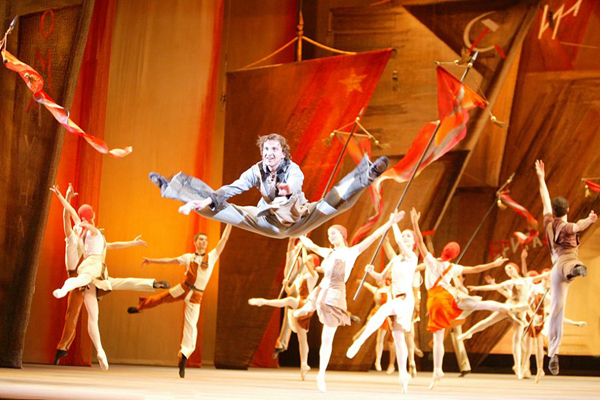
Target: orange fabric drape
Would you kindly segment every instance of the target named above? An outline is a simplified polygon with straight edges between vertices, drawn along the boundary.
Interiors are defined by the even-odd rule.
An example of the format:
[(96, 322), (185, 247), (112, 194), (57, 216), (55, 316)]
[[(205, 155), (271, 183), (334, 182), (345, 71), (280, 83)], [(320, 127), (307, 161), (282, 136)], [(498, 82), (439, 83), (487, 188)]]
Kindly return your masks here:
[[(57, 343), (61, 337), (67, 300), (57, 300), (52, 297), (52, 290), (59, 288), (67, 277), (64, 260), (64, 233), (62, 227), (62, 208), (57, 200), (52, 200), (36, 280), (36, 288), (26, 340), (24, 360), (28, 362), (49, 363), (53, 361)], [(96, 0), (83, 60), (80, 70), (74, 99), (71, 111), (71, 118), (88, 132), (102, 138), (104, 132), (112, 31), (116, 0)], [(65, 136), (56, 181), (63, 194), (69, 182), (80, 195), (72, 200), (74, 206), (87, 203), (98, 209), (102, 156), (94, 150), (80, 137), (67, 133)], [(61, 364), (72, 365), (91, 365), (91, 345), (86, 326), (86, 314), (83, 310), (80, 316), (76, 337), (67, 356), (61, 360)]]

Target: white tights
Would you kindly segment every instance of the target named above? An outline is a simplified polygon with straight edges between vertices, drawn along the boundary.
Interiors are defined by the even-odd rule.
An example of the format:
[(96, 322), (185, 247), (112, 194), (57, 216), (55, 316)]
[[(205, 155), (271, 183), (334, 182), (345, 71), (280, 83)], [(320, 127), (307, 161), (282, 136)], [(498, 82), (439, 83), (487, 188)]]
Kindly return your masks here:
[(319, 372), (318, 374), (324, 379), (325, 374), (330, 358), (332, 350), (332, 346), (337, 327), (332, 327), (324, 325), (322, 331), (320, 353)]
[(56, 298), (62, 298), (72, 290), (89, 285), (93, 281), (93, 277), (88, 274), (82, 274), (75, 277), (69, 278), (64, 282), (63, 287), (54, 291), (53, 294)]
[(88, 332), (92, 342), (97, 352), (98, 359), (103, 370), (108, 369), (108, 364), (106, 360), (106, 356), (102, 346), (100, 336), (98, 324), (99, 322), (99, 310), (97, 296), (97, 288), (92, 284), (89, 289), (86, 289), (84, 293), (84, 302), (88, 315)]

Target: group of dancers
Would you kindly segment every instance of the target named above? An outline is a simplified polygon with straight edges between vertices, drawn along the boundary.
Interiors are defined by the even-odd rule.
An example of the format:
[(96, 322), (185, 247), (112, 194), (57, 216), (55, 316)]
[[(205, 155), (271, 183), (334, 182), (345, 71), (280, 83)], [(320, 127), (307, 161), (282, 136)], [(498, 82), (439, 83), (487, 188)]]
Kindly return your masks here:
[[(195, 349), (202, 296), (214, 267), (227, 242), (232, 226), (274, 238), (290, 238), (284, 284), (287, 296), (282, 299), (249, 298), (249, 305), (286, 307), (284, 326), (275, 353), (285, 350), (291, 332), (298, 334), (301, 364), (301, 380), (309, 370), (307, 334), (311, 317), (315, 312), (323, 325), (317, 385), (322, 392), (326, 391), (325, 373), (331, 355), (334, 337), (338, 327), (350, 325), (353, 318), (346, 302), (346, 285), (359, 255), (391, 228), (399, 251), (397, 255), (388, 245), (389, 263), (379, 274), (370, 264), (364, 270), (377, 281), (382, 281), (386, 299), (372, 315), (347, 352), (347, 357), (354, 357), (368, 338), (386, 322), (392, 334), (402, 392), (407, 392), (409, 379), (416, 374), (414, 331), (413, 326), (419, 315), (421, 271), (425, 271), (424, 285), (427, 290), (428, 331), (433, 334), (433, 352), (434, 368), (431, 389), (441, 380), (445, 333), (474, 311), (492, 311), (491, 315), (460, 336), (459, 340), (465, 340), (494, 323), (509, 317), (515, 327), (515, 372), (520, 379), (529, 367), (528, 357), (521, 357), (521, 337), (528, 337), (526, 351), (531, 352), (532, 341), (538, 357), (538, 381), (544, 371), (539, 338), (546, 312), (549, 340), (550, 372), (558, 374), (558, 355), (568, 287), (575, 278), (586, 275), (586, 267), (577, 259), (578, 235), (598, 219), (592, 210), (586, 219), (573, 223), (567, 222), (568, 204), (562, 196), (551, 201), (545, 182), (544, 164), (537, 160), (536, 167), (544, 210), (544, 227), (552, 255), (553, 269), (536, 276), (521, 277), (517, 264), (508, 263), (505, 268), (510, 279), (499, 284), (465, 288), (461, 280), (462, 275), (479, 273), (504, 265), (508, 260), (502, 257), (487, 264), (469, 267), (451, 263), (460, 254), (460, 246), (454, 242), (447, 243), (438, 258), (425, 246), (419, 225), (420, 214), (413, 208), (410, 213), (411, 229), (400, 230), (398, 224), (405, 216), (405, 211), (394, 211), (386, 222), (358, 244), (348, 246), (346, 228), (337, 224), (327, 228), (329, 246), (319, 246), (306, 236), (311, 231), (354, 205), (364, 190), (385, 171), (389, 163), (384, 156), (372, 163), (366, 155), (354, 170), (346, 176), (318, 202), (308, 202), (302, 191), (303, 175), (299, 166), (292, 161), (286, 139), (277, 133), (260, 137), (257, 143), (263, 159), (247, 170), (234, 182), (215, 191), (202, 181), (181, 172), (168, 179), (157, 173), (150, 173), (150, 179), (160, 190), (162, 197), (183, 201), (179, 211), (184, 214), (194, 211), (201, 215), (227, 224), (216, 248), (207, 253), (208, 236), (201, 232), (193, 239), (196, 251), (174, 258), (144, 258), (143, 264), (185, 264), (185, 280), (172, 288), (167, 282), (132, 278), (122, 279), (109, 278), (105, 261), (106, 249), (147, 245), (139, 237), (130, 242), (107, 243), (102, 231), (95, 226), (93, 208), (84, 204), (77, 211), (69, 204), (74, 192), (70, 185), (64, 198), (56, 186), (51, 188), (65, 208), (64, 228), (67, 237), (66, 262), (69, 279), (52, 294), (58, 299), (70, 293), (64, 337), (57, 349), (55, 363), (67, 353), (77, 315), (83, 300), (89, 315), (88, 330), (103, 370), (108, 370), (108, 361), (101, 344), (98, 326), (98, 296), (116, 290), (152, 291), (157, 288), (170, 289), (157, 295), (141, 297), (137, 306), (129, 307), (128, 312), (134, 314), (167, 302), (185, 301), (185, 326), (179, 354), (179, 374), (183, 379), (187, 360)], [(257, 206), (240, 206), (228, 203), (228, 199), (254, 187), (260, 191), (261, 199)], [(504, 303), (485, 300), (468, 291), (498, 290), (509, 299)], [(520, 271), (526, 273), (524, 257)], [(319, 272), (324, 275), (317, 286)], [(549, 285), (552, 296), (543, 288)]]

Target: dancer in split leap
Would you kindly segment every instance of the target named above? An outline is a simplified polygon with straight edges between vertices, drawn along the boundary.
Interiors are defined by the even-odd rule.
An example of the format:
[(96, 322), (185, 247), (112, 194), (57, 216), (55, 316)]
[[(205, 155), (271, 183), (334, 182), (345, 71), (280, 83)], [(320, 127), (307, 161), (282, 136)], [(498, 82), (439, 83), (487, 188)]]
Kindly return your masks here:
[(320, 265), (320, 258), (315, 254), (303, 256), (303, 265), (307, 268), (297, 271), (296, 277), (290, 286), (288, 281), (284, 279), (285, 290), (288, 295), (285, 299), (275, 299), (253, 298), (248, 300), (249, 304), (255, 306), (268, 306), (282, 308), (290, 308), (286, 314), (287, 322), (290, 328), (298, 337), (301, 366), (301, 380), (304, 380), (306, 374), (310, 369), (308, 362), (309, 345), (308, 344), (307, 333), (310, 326), (310, 319), (313, 314), (313, 312), (299, 318), (293, 317), (293, 310), (303, 307), (306, 303), (308, 297), (315, 287), (318, 279), (318, 274), (314, 269)]
[[(58, 365), (60, 359), (68, 354), (69, 349), (75, 337), (77, 324), (81, 309), (84, 303), (84, 293), (91, 288), (84, 291), (80, 290), (73, 290), (68, 293), (67, 307), (62, 335), (57, 347), (54, 364)], [(63, 228), (65, 235), (65, 262), (68, 278), (77, 277), (77, 267), (82, 256), (83, 244), (72, 227), (71, 214), (67, 208), (63, 208)], [(157, 281), (153, 279), (127, 278), (117, 278), (107, 277), (112, 291), (124, 290), (122, 291), (153, 291), (157, 288), (169, 288), (169, 283), (162, 281)], [(135, 241), (127, 242), (107, 243), (107, 249), (122, 248), (146, 244), (137, 237)], [(70, 183), (64, 197), (66, 202), (70, 204), (72, 198), (77, 195), (74, 191)], [(60, 193), (57, 187), (54, 187), (55, 192), (58, 197)], [(94, 318), (88, 318), (88, 324), (90, 320), (94, 323)]]
[(577, 276), (586, 277), (587, 269), (578, 258), (579, 238), (580, 233), (586, 229), (597, 220), (597, 216), (592, 209), (587, 218), (579, 220), (576, 224), (568, 222), (567, 217), (569, 210), (569, 203), (565, 197), (556, 197), (552, 201), (545, 181), (545, 169), (543, 161), (537, 159), (535, 167), (539, 183), (540, 196), (542, 201), (544, 218), (543, 223), (553, 265), (551, 273), (551, 284), (552, 298), (548, 323), (549, 337), (548, 355), (550, 359), (548, 367), (551, 373), (556, 376), (559, 372), (559, 362), (558, 355), (563, 333), (563, 321), (569, 286)]
[(180, 359), (178, 364), (180, 377), (184, 378), (187, 361), (195, 349), (197, 338), (197, 325), (199, 317), (202, 297), (216, 263), (228, 240), (231, 230), (231, 225), (227, 225), (217, 246), (207, 254), (208, 236), (204, 233), (199, 233), (194, 236), (195, 253), (187, 253), (175, 258), (166, 258), (158, 259), (144, 258), (142, 266), (150, 264), (177, 264), (186, 266), (185, 281), (169, 290), (147, 298), (140, 297), (137, 307), (129, 307), (127, 311), (131, 314), (138, 313), (142, 310), (155, 307), (161, 304), (181, 301), (185, 301), (185, 318), (183, 334), (179, 355)]
[[(385, 171), (389, 163), (387, 157), (381, 157), (371, 164), (366, 155), (356, 168), (339, 182), (321, 201), (308, 203), (302, 191), (302, 187), (304, 176), (298, 165), (291, 161), (290, 149), (284, 137), (275, 133), (259, 137), (257, 144), (262, 154), (262, 161), (254, 165), (243, 173), (238, 180), (215, 191), (202, 181), (181, 172), (169, 180), (156, 173), (150, 173), (150, 180), (160, 188), (162, 197), (178, 200), (187, 203), (178, 210), (185, 214), (194, 211), (207, 218), (213, 219), (273, 238), (295, 237), (307, 234), (328, 220), (352, 207), (358, 199), (363, 190)], [(254, 187), (259, 190), (262, 197), (257, 206), (239, 206), (227, 203), (228, 199)]]
[(476, 274), (502, 265), (508, 260), (504, 258), (499, 258), (493, 262), (472, 267), (468, 267), (449, 263), (460, 254), (460, 246), (455, 242), (447, 243), (443, 250), (440, 258), (435, 258), (428, 250), (424, 243), (418, 222), (421, 215), (414, 208), (410, 211), (418, 249), (423, 254), (426, 267), (425, 274), (425, 284), (428, 291), (427, 309), (429, 316), (427, 330), (433, 334), (433, 353), (434, 363), (433, 380), (429, 389), (433, 389), (443, 376), (442, 364), (444, 353), (444, 336), (446, 328), (450, 327), (455, 320), (463, 319), (475, 310), (501, 311), (513, 315), (517, 308), (512, 308), (507, 305), (493, 301), (482, 301), (481, 297), (475, 296), (470, 296), (455, 288), (451, 284), (452, 277), (462, 274)]
[(317, 288), (309, 296), (305, 305), (293, 313), (296, 318), (301, 318), (316, 310), (320, 321), (323, 325), (320, 353), (319, 370), (317, 377), (317, 384), (320, 391), (326, 392), (325, 373), (331, 355), (334, 336), (338, 327), (350, 325), (350, 316), (347, 310), (346, 295), (346, 285), (357, 258), (363, 252), (394, 223), (399, 222), (403, 215), (395, 212), (389, 220), (361, 242), (351, 247), (347, 247), (347, 230), (341, 225), (332, 225), (328, 230), (328, 239), (333, 248), (326, 248), (318, 246), (306, 237), (301, 235), (300, 239), (305, 247), (309, 250), (324, 258), (321, 266), (324, 276)]
[[(138, 236), (134, 241), (124, 242), (107, 243), (103, 233), (94, 225), (95, 215), (93, 208), (85, 203), (76, 212), (69, 202), (74, 194), (71, 187), (68, 193), (69, 201), (63, 197), (56, 185), (49, 189), (56, 195), (70, 217), (75, 223), (75, 227), (71, 229), (71, 224), (63, 213), (63, 221), (66, 237), (66, 255), (65, 260), (70, 277), (65, 281), (62, 288), (55, 290), (52, 295), (57, 298), (62, 298), (75, 289), (84, 289), (83, 302), (88, 313), (88, 332), (97, 352), (97, 358), (102, 370), (106, 371), (109, 367), (106, 355), (102, 347), (98, 325), (99, 308), (97, 299), (98, 290), (109, 291), (113, 289), (105, 263), (106, 251), (112, 249), (148, 245)], [(79, 311), (76, 311), (77, 303), (82, 295), (76, 293), (70, 297), (67, 314), (67, 319), (65, 329), (68, 333), (63, 332), (63, 337), (67, 338), (65, 344), (69, 344), (74, 336), (76, 321)], [(66, 349), (58, 349), (55, 358), (55, 364), (68, 351), (68, 346), (63, 345), (61, 341), (58, 346)], [(121, 284), (122, 281), (112, 279), (114, 283)], [(142, 282), (142, 287), (146, 286)]]
[[(375, 332), (388, 317), (392, 317), (392, 332), (395, 344), (398, 362), (399, 378), (403, 393), (406, 393), (411, 376), (407, 371), (408, 350), (405, 338), (405, 332), (409, 332), (412, 328), (412, 320), (415, 300), (413, 290), (413, 278), (417, 269), (418, 257), (414, 252), (415, 240), (413, 231), (407, 229), (401, 233), (398, 226), (394, 223), (393, 228), (396, 241), (401, 251), (399, 255), (395, 256), (381, 273), (374, 273), (372, 264), (366, 267), (366, 271), (377, 280), (383, 279), (388, 273), (391, 275), (392, 299), (380, 307), (376, 314), (371, 317), (364, 331), (348, 350), (346, 354), (348, 358), (353, 358), (369, 336)], [(402, 217), (405, 212), (400, 212)]]

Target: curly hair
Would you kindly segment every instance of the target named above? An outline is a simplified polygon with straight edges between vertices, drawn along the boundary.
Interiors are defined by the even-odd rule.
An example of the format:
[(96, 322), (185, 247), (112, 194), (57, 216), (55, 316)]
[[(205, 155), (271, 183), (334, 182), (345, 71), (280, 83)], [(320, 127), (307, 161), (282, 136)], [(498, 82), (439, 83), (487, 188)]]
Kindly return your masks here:
[(281, 146), (283, 154), (285, 159), (291, 160), (291, 156), (290, 149), (289, 145), (287, 144), (287, 140), (282, 136), (276, 133), (272, 133), (267, 135), (259, 136), (256, 143), (262, 155), (263, 147), (265, 142), (270, 140), (279, 142)]

